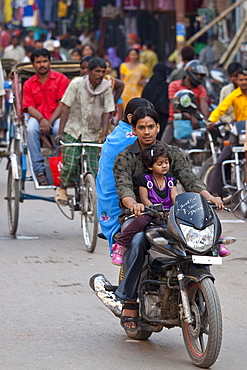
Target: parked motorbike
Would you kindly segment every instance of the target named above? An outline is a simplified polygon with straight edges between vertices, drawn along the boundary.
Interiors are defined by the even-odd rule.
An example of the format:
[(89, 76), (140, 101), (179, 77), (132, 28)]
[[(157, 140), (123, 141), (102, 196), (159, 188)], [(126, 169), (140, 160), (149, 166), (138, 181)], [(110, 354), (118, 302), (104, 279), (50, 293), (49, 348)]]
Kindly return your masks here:
[[(222, 317), (219, 299), (214, 283), (215, 278), (210, 271), (210, 265), (222, 264), (222, 259), (219, 255), (219, 244), (229, 244), (235, 242), (235, 238), (221, 238), (221, 225), (212, 205), (207, 202), (204, 197), (196, 193), (183, 193), (177, 195), (175, 205), (171, 207), (170, 211), (162, 209), (162, 205), (157, 205), (146, 207), (146, 212), (154, 217), (152, 223), (147, 227), (145, 232), (150, 244), (139, 285), (139, 328), (134, 331), (123, 329), (130, 338), (140, 340), (148, 339), (153, 332), (160, 332), (164, 328), (181, 327), (186, 348), (194, 364), (199, 367), (206, 368), (212, 366), (217, 359), (220, 351), (222, 336)], [(103, 274), (96, 274), (90, 278), (90, 286), (101, 300), (117, 317), (121, 317), (122, 303), (113, 292), (118, 288), (110, 283)], [(122, 276), (120, 272), (120, 281)]]

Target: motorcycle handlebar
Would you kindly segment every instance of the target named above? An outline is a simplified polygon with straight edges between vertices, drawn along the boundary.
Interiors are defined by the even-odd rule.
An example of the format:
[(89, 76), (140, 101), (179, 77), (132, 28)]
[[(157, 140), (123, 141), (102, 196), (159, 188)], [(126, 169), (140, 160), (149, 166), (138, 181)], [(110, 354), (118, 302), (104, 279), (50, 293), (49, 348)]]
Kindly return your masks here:
[[(211, 201), (207, 201), (207, 202), (212, 208), (217, 209), (217, 206), (213, 203)], [(223, 210), (229, 212), (231, 212), (231, 209), (226, 207), (224, 207)]]
[[(145, 211), (140, 214), (143, 215), (149, 214), (156, 217), (164, 217), (162, 216), (171, 210), (167, 209), (163, 209), (163, 208), (162, 204), (154, 204), (156, 205), (145, 206)], [(130, 213), (130, 209), (126, 209), (124, 212), (124, 214), (130, 218), (135, 217), (135, 215)]]

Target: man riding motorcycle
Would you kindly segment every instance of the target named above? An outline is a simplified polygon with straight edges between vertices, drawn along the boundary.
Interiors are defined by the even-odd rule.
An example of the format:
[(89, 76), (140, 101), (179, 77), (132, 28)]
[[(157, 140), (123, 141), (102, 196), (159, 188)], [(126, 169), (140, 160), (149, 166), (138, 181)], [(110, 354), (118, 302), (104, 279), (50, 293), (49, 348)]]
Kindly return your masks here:
[[(196, 103), (204, 117), (204, 118), (208, 118), (207, 92), (203, 85), (203, 80), (207, 72), (204, 66), (197, 60), (193, 60), (186, 64), (185, 70), (186, 74), (182, 80), (173, 81), (169, 84), (168, 93), (169, 98), (170, 102), (169, 109), (169, 116), (168, 123), (164, 132), (160, 140), (168, 144), (172, 143), (174, 139), (174, 123), (178, 127), (183, 125), (184, 121), (195, 129), (200, 127), (199, 124), (198, 119), (189, 113), (177, 111), (172, 104), (172, 100), (177, 92), (184, 89), (191, 90), (194, 94), (196, 99)], [(177, 133), (176, 139), (186, 139), (190, 137), (184, 136), (184, 129)]]

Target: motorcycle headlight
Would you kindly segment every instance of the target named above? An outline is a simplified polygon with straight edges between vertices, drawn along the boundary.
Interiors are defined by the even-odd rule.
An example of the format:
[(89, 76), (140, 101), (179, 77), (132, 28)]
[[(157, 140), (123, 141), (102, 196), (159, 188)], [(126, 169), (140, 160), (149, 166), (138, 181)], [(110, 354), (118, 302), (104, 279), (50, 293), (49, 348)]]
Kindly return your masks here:
[(180, 223), (180, 227), (186, 240), (187, 245), (191, 248), (199, 252), (204, 252), (208, 250), (213, 244), (214, 232), (214, 226), (213, 224), (209, 226), (203, 230), (197, 230), (192, 228), (192, 227), (181, 224)]

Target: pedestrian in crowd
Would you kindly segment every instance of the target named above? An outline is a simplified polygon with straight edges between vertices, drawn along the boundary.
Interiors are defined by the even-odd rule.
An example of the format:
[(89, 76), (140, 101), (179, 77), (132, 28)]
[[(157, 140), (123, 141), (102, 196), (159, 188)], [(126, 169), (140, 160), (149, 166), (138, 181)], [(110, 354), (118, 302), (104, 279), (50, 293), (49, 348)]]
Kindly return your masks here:
[[(224, 208), (221, 199), (214, 197), (206, 190), (206, 186), (196, 176), (190, 168), (186, 159), (177, 147), (168, 145), (157, 141), (156, 137), (159, 130), (159, 124), (157, 121), (157, 115), (151, 108), (143, 108), (143, 110), (134, 112), (132, 120), (133, 131), (137, 137), (136, 141), (117, 156), (114, 165), (114, 174), (116, 186), (122, 212), (119, 218), (123, 230), (126, 225), (124, 222), (126, 209), (130, 209), (131, 214), (138, 216), (145, 210), (144, 205), (140, 200), (138, 181), (140, 174), (144, 172), (144, 166), (140, 157), (140, 151), (156, 144), (166, 149), (171, 159), (169, 174), (179, 180), (186, 191), (199, 193), (207, 199), (216, 204), (219, 209)], [(124, 256), (124, 276), (115, 293), (117, 297), (124, 301), (122, 314), (121, 323), (125, 328), (134, 330), (138, 328), (138, 307), (136, 303), (138, 296), (137, 290), (142, 269), (147, 251), (150, 247), (144, 232), (139, 232), (133, 238), (128, 247), (128, 252)]]
[[(186, 74), (183, 79), (174, 81), (170, 83), (168, 88), (169, 106), (169, 116), (168, 121), (161, 140), (162, 141), (168, 144), (172, 143), (174, 139), (174, 118), (175, 111), (172, 102), (176, 92), (185, 89), (191, 90), (194, 94), (196, 99), (196, 103), (201, 112), (207, 120), (208, 115), (207, 94), (206, 90), (203, 86), (203, 80), (206, 74), (205, 67), (198, 62), (193, 60), (188, 63), (185, 68)], [(185, 120), (185, 121), (189, 120), (191, 125), (194, 129), (199, 128), (199, 120), (193, 115), (189, 113), (181, 113), (181, 118), (177, 121)]]
[(114, 77), (111, 75), (112, 69), (109, 61), (105, 60), (106, 66), (106, 72), (104, 78), (109, 81), (110, 81), (115, 103), (116, 105), (120, 99), (124, 89), (124, 83), (120, 80), (118, 78)]
[(107, 59), (104, 59), (106, 63), (106, 75), (116, 78), (118, 77), (117, 71), (114, 69), (112, 67), (111, 61)]
[(0, 34), (0, 48), (2, 52), (3, 52), (5, 48), (9, 46), (11, 43), (12, 36), (9, 30), (7, 25), (5, 25), (1, 27)]
[(142, 50), (140, 53), (140, 62), (147, 66), (148, 68), (147, 79), (150, 79), (153, 75), (153, 71), (154, 67), (158, 62), (158, 57), (157, 53), (153, 50), (154, 45), (153, 42), (149, 41), (147, 41), (143, 44), (142, 49)]
[(35, 46), (34, 33), (34, 31), (32, 30), (28, 30), (27, 34), (24, 38), (24, 47), (30, 46), (33, 47)]
[(89, 43), (90, 41), (89, 37), (88, 36), (88, 28), (86, 27), (82, 27), (81, 33), (79, 37), (78, 38), (81, 43), (82, 46)]
[(98, 43), (95, 38), (95, 30), (93, 29), (89, 29), (87, 37), (88, 37), (88, 41), (87, 43), (91, 45), (95, 53), (95, 51), (96, 51), (98, 47)]
[(109, 60), (111, 64), (111, 68), (116, 71), (117, 75), (116, 77), (120, 76), (119, 75), (119, 68), (122, 62), (121, 57), (120, 59), (117, 55), (117, 51), (115, 47), (109, 47), (107, 50), (107, 60)]
[[(70, 60), (71, 58), (71, 53), (69, 52), (70, 44), (70, 40), (68, 39), (61, 39), (60, 42), (60, 53), (65, 55), (66, 59), (66, 60)], [(81, 51), (79, 48), (78, 51), (79, 49), (81, 53)]]
[(160, 62), (154, 66), (154, 74), (144, 88), (142, 95), (142, 97), (148, 100), (153, 104), (154, 108), (159, 115), (160, 131), (157, 136), (157, 139), (160, 140), (165, 129), (167, 123), (169, 111), (168, 87), (167, 76), (168, 67), (166, 63)]
[[(141, 41), (137, 34), (133, 33), (132, 33), (130, 34), (129, 34), (127, 38), (127, 42), (129, 46), (129, 49), (134, 49), (141, 50), (141, 46), (140, 41)], [(128, 58), (128, 55), (127, 56)]]
[(33, 170), (40, 186), (49, 185), (45, 170), (44, 159), (41, 154), (41, 149), (40, 138), (50, 135), (57, 136), (62, 105), (60, 101), (70, 81), (61, 73), (51, 70), (51, 57), (50, 52), (46, 49), (35, 49), (31, 56), (31, 61), (36, 74), (30, 78), (24, 83), (23, 90), (23, 95), (22, 108), (24, 113), (29, 113), (30, 117), (27, 126), (27, 141), (28, 149), (30, 153), (32, 162)]
[(111, 66), (111, 62), (107, 60), (105, 60), (106, 64), (106, 73), (104, 78), (110, 81), (115, 104), (116, 108), (114, 113), (113, 111), (111, 114), (109, 128), (109, 132), (112, 132), (112, 126), (118, 125), (117, 124), (117, 122), (122, 119), (123, 115), (123, 109), (122, 98), (121, 96), (123, 92), (124, 88), (124, 84), (121, 80), (117, 78), (116, 74), (116, 70), (113, 71)]
[(51, 60), (58, 60), (62, 61), (63, 60), (67, 60), (65, 55), (61, 55), (60, 50), (60, 44), (59, 40), (55, 40), (51, 39), (49, 40), (48, 40), (44, 43), (44, 47), (50, 52), (51, 56)]
[(195, 58), (195, 54), (194, 49), (192, 46), (184, 46), (181, 51), (181, 57), (183, 64), (181, 68), (177, 68), (172, 71), (168, 79), (169, 83), (170, 82), (177, 80), (183, 79), (185, 75), (185, 68), (188, 62), (194, 59)]
[(199, 55), (199, 61), (204, 64), (205, 64), (209, 71), (211, 70), (216, 61), (216, 59), (214, 47), (214, 40), (218, 37), (214, 35), (208, 38), (208, 42), (206, 47), (202, 49)]
[(29, 62), (32, 60), (30, 59), (31, 57), (32, 52), (36, 49), (34, 47), (30, 46), (26, 46), (25, 49), (26, 54), (23, 60), (23, 62)]
[(81, 50), (77, 49), (73, 49), (71, 53), (71, 55), (70, 59), (74, 61), (81, 61), (82, 57), (82, 55)]
[(87, 75), (89, 70), (88, 69), (88, 64), (91, 59), (93, 59), (93, 56), (86, 56), (82, 58), (80, 64), (80, 76), (84, 76)]
[(18, 63), (22, 62), (25, 56), (25, 49), (18, 43), (20, 43), (19, 38), (18, 36), (12, 36), (11, 43), (12, 44), (8, 46), (4, 49), (4, 53), (3, 57), (6, 58), (13, 59)]
[(95, 56), (95, 52), (93, 48), (90, 44), (87, 44), (83, 45), (81, 52), (82, 52), (82, 57), (87, 56)]
[(168, 56), (168, 61), (172, 69), (177, 68), (181, 68), (183, 65), (181, 54), (181, 51), (184, 46), (185, 46), (185, 42), (181, 42), (177, 44), (177, 48)]
[[(235, 122), (246, 121), (247, 113), (247, 71), (242, 68), (239, 68), (236, 73), (237, 75), (237, 79), (235, 83), (238, 87), (233, 90), (218, 106), (210, 115), (208, 121), (208, 127), (213, 128), (218, 121), (220, 117), (227, 113), (230, 107), (233, 107), (234, 120)], [(209, 182), (208, 186), (209, 190), (218, 195), (226, 199), (224, 200), (229, 200), (228, 195), (224, 193), (222, 175), (218, 176), (221, 172), (221, 165), (223, 161), (231, 156), (232, 150), (231, 146), (226, 146), (222, 151), (213, 170), (211, 177), (212, 181)]]
[(53, 59), (58, 60), (66, 61), (67, 59), (66, 55), (62, 53), (60, 49), (61, 47), (60, 41), (58, 40), (53, 40), (54, 51), (53, 52)]
[(4, 82), (4, 77), (3, 70), (1, 62), (0, 63), (0, 147), (6, 147), (7, 143), (5, 137), (5, 136), (7, 129), (7, 121), (5, 118), (5, 98), (4, 100), (5, 95)]
[(120, 79), (124, 82), (125, 86), (122, 96), (123, 102), (123, 107), (125, 108), (129, 100), (135, 97), (141, 97), (143, 89), (146, 83), (148, 68), (144, 64), (140, 63), (139, 58), (139, 51), (136, 49), (130, 49), (127, 54), (128, 59), (129, 57), (129, 62), (122, 63), (120, 66)]
[(42, 49), (44, 47), (44, 43), (41, 39), (37, 39), (37, 41), (36, 39), (34, 45), (35, 49)]
[[(115, 107), (110, 82), (104, 79), (106, 67), (105, 61), (100, 58), (94, 58), (89, 61), (88, 66), (89, 71), (87, 75), (80, 78), (76, 78), (72, 80), (62, 99), (63, 104), (61, 118), (57, 140), (63, 137), (66, 143), (75, 143), (88, 142), (95, 143), (104, 141), (107, 133), (110, 113), (114, 111)], [(61, 183), (59, 188), (57, 188), (55, 200), (61, 205), (66, 205), (68, 200), (67, 191), (67, 187), (77, 181), (80, 168), (81, 147), (62, 147), (63, 167), (61, 171)], [(98, 148), (89, 147), (87, 151), (89, 155), (89, 160), (92, 171), (96, 177), (98, 167)], [(99, 132), (102, 128), (101, 139), (98, 138)]]

